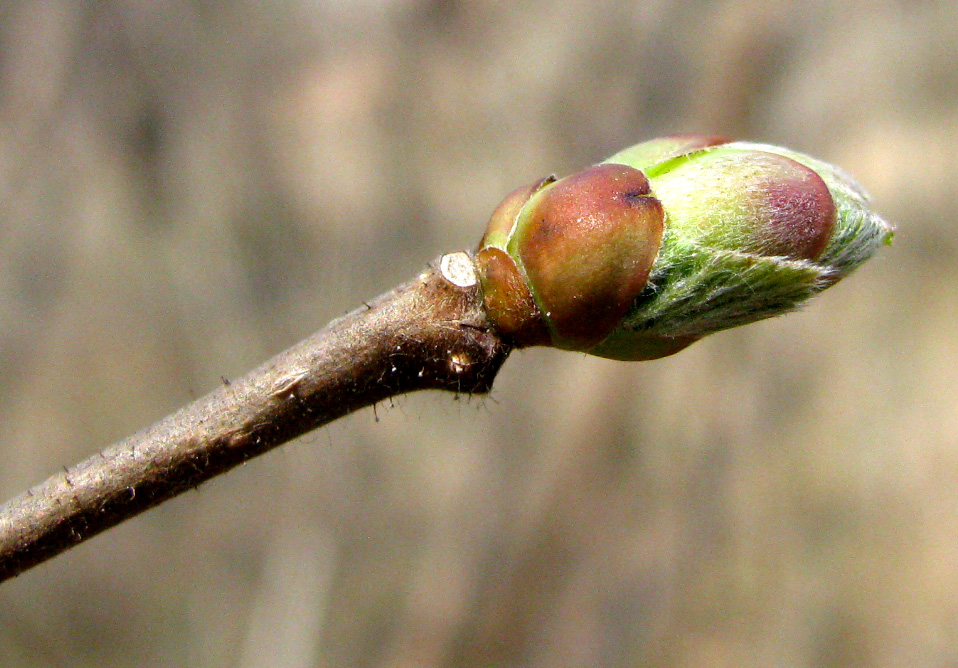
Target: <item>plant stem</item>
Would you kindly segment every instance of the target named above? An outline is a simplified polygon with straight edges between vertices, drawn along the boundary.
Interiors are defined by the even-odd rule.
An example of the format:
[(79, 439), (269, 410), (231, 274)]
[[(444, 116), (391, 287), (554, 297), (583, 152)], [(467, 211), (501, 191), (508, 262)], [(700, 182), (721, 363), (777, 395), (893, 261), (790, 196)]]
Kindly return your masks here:
[(487, 393), (510, 348), (489, 324), (470, 256), (454, 252), (414, 279), (333, 323), (236, 381), (224, 385), (173, 414), (0, 506), (0, 581), (10, 578), (129, 518), (285, 442), (358, 409), (396, 395), (422, 389), (439, 389), (465, 393)]

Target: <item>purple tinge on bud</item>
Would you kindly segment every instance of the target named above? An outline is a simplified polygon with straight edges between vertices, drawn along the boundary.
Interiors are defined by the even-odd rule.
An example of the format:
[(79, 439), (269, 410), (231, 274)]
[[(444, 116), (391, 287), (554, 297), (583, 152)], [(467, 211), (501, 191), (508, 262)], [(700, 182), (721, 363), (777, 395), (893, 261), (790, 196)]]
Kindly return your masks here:
[(540, 310), (554, 335), (553, 342), (557, 346), (581, 349), (602, 341), (621, 320), (645, 286), (660, 244), (663, 228), (663, 207), (650, 193), (649, 181), (639, 170), (623, 165), (604, 164), (594, 166), (558, 181), (537, 193), (521, 211), (509, 248), (510, 254), (518, 258)]
[(786, 156), (758, 150), (735, 148), (731, 145), (718, 147), (692, 155), (653, 178), (655, 194), (661, 199), (668, 214), (669, 226), (676, 232), (709, 247), (759, 255), (814, 260), (820, 257), (832, 235), (836, 213), (835, 204), (826, 182), (812, 169)]

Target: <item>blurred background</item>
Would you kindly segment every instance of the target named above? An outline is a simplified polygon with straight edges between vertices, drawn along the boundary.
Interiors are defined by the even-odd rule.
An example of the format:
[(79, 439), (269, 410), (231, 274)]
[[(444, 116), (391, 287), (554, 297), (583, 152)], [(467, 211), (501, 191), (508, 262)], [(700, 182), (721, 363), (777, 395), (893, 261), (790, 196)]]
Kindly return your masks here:
[(246, 371), (367, 299), (409, 279), (436, 255), (476, 245), (491, 210), (512, 189), (551, 173), (566, 174), (643, 139), (676, 132), (714, 133), (787, 145), (846, 167), (872, 192), (876, 209), (900, 227), (895, 245), (800, 313), (717, 335), (670, 359), (632, 365), (536, 348), (512, 355), (489, 398), (423, 393), (365, 410), (266, 455), (0, 586), (1, 666), (554, 667), (941, 667), (958, 665), (958, 151), (958, 3), (809, 0), (474, 2), (364, 0), (277, 2), (139, 2), (5, 2), (0, 12), (0, 496), (9, 498)]

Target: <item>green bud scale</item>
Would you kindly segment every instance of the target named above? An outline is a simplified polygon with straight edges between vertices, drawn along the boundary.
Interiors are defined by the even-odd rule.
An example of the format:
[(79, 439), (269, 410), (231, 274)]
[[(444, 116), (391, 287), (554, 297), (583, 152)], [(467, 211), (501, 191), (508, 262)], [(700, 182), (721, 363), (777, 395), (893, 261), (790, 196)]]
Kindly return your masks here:
[(673, 136), (645, 142), (620, 152), (602, 163), (558, 180), (551, 176), (512, 192), (494, 212), (475, 258), (487, 311), (499, 332), (519, 346), (548, 345), (622, 360), (646, 360), (673, 354), (709, 333), (789, 312), (852, 271), (892, 238), (893, 229), (868, 208), (866, 194), (850, 177), (836, 167), (784, 148), (705, 136)]

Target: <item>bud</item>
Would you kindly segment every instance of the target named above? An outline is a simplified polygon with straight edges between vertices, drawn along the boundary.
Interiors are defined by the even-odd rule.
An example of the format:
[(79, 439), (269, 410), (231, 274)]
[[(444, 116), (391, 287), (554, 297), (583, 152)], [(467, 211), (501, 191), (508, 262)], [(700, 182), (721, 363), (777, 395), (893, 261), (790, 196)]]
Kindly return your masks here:
[(547, 345), (623, 360), (652, 359), (672, 354), (710, 333), (788, 312), (852, 271), (892, 238), (892, 228), (867, 208), (867, 196), (849, 176), (833, 166), (783, 148), (702, 136), (677, 136), (652, 140), (624, 150), (604, 162), (562, 179), (547, 178), (513, 192), (494, 212), (476, 257), (488, 315), (502, 334), (520, 346)]

